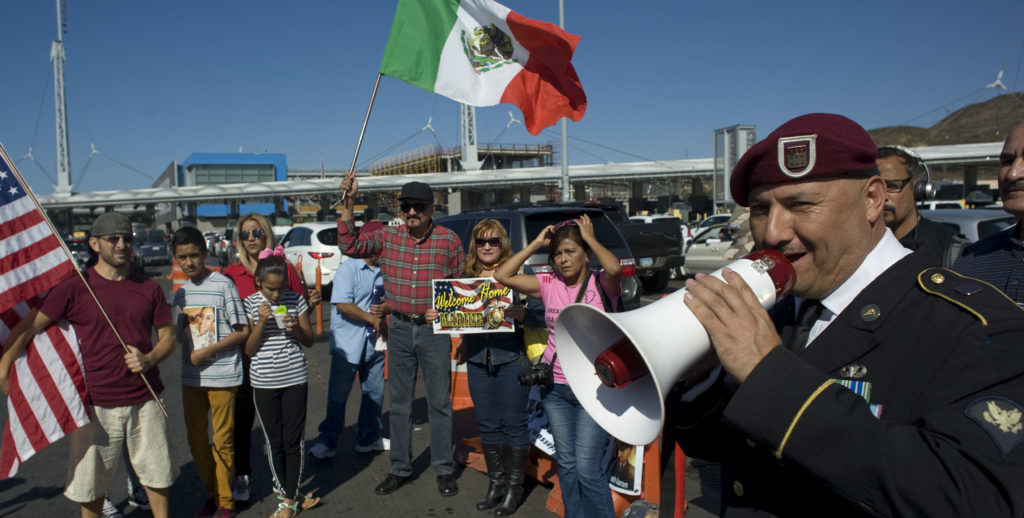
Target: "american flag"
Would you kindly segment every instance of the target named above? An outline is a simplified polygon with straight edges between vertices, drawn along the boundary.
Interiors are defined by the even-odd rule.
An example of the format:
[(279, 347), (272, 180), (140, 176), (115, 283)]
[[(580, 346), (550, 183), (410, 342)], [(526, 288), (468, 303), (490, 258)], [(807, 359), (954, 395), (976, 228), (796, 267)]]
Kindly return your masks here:
[[(89, 422), (86, 401), (86, 388), (77, 337), (69, 324), (60, 322), (37, 334), (27, 349), (13, 364), (9, 376), (8, 419), (0, 446), (0, 479), (12, 477), (22, 462), (47, 445)], [(74, 273), (75, 268), (35, 201), (28, 193), (5, 151), (0, 146), (0, 273), (0, 344), (6, 342), (11, 330), (37, 301), (36, 297)]]

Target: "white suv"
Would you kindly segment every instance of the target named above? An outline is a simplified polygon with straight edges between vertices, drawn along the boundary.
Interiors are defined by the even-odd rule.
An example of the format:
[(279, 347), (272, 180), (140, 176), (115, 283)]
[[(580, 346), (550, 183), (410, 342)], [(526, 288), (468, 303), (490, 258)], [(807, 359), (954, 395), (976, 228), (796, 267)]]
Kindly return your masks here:
[[(321, 271), (321, 282), (324, 287), (331, 284), (338, 268), (348, 257), (340, 253), (337, 242), (337, 224), (333, 222), (300, 223), (292, 227), (280, 240), (286, 256), (289, 261), (298, 268), (306, 286), (310, 288), (315, 287), (316, 281), (315, 273), (319, 259)], [(324, 293), (330, 293), (325, 288)], [(301, 268), (298, 267), (301, 260)]]

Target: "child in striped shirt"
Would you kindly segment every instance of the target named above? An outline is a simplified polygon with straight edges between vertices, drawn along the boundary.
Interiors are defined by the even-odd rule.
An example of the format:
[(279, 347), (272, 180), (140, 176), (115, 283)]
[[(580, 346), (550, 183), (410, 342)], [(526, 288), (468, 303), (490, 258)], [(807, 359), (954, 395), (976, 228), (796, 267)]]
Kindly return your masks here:
[(286, 264), (280, 244), (274, 251), (267, 249), (260, 253), (254, 274), (257, 291), (245, 299), (244, 304), (251, 328), (245, 351), (252, 359), (250, 373), (256, 412), (269, 447), (269, 461), (276, 492), (281, 500), (274, 518), (290, 518), (297, 514), (300, 503), (304, 509), (317, 504), (311, 494), (303, 497), (297, 493), (301, 475), (307, 399), (307, 363), (305, 355), (300, 346), (311, 347), (314, 341), (307, 304), (302, 295), (288, 289)]

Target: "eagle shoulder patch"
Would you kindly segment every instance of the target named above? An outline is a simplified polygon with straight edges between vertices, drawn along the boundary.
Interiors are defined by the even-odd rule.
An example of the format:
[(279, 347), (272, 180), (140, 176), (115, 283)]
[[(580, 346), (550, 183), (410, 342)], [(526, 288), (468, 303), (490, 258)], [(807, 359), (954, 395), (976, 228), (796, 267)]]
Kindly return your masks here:
[(965, 411), (965, 415), (977, 423), (989, 434), (999, 447), (1005, 457), (1018, 445), (1024, 440), (1024, 424), (1021, 419), (1024, 415), (1024, 408), (1015, 402), (1001, 397), (984, 397), (976, 400), (969, 404)]

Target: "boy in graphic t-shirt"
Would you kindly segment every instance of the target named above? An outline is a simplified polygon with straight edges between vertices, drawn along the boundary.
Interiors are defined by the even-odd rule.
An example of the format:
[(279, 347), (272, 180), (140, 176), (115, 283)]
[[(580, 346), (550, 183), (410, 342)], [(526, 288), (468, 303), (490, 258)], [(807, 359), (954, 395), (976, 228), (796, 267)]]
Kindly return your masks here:
[[(234, 412), (237, 387), (242, 383), (241, 346), (249, 335), (249, 329), (243, 306), (233, 282), (222, 274), (208, 270), (205, 265), (208, 252), (205, 239), (200, 231), (192, 227), (183, 227), (172, 235), (171, 244), (175, 260), (189, 279), (174, 294), (177, 328), (182, 347), (182, 396), (188, 441), (197, 470), (203, 483), (207, 498), (197, 517), (229, 518), (234, 516), (234, 502), (231, 491), (234, 451)], [(208, 426), (213, 433), (211, 450)]]

